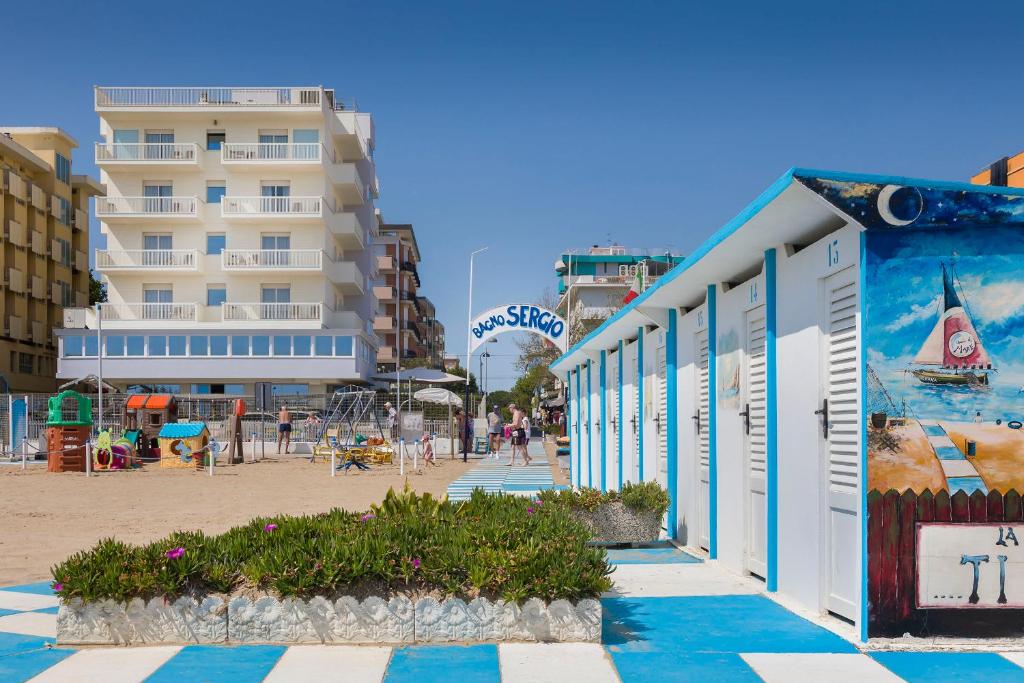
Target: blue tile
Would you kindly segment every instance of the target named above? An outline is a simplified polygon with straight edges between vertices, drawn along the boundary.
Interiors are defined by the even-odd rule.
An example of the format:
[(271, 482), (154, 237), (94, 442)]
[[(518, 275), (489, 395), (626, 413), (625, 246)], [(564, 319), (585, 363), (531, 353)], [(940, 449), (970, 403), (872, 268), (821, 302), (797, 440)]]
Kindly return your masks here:
[(964, 460), (966, 459), (964, 455), (960, 450), (960, 449), (954, 446), (942, 446), (933, 448), (939, 460)]
[(944, 681), (1024, 681), (1024, 670), (996, 653), (907, 652), (877, 652), (869, 655), (894, 673), (912, 683), (922, 682), (933, 683)]
[(52, 607), (44, 608), (35, 610), (31, 610), (32, 612), (39, 613), (52, 614), (56, 615), (59, 611), (59, 606), (54, 606)]
[(61, 649), (37, 649), (10, 655), (0, 656), (0, 681), (15, 683), (27, 681), (66, 658), (74, 654), (75, 650)]
[(1, 591), (10, 591), (46, 595), (52, 595), (56, 593), (52, 588), (52, 581), (34, 583), (12, 586), (0, 587)]
[(23, 610), (18, 610), (6, 609), (0, 608), (0, 616), (5, 616), (13, 614), (17, 614), (23, 612)]
[(53, 644), (53, 639), (48, 639), (43, 637), (1, 632), (0, 633), (0, 657), (4, 657), (8, 655), (17, 654), (34, 650), (40, 650), (44, 648), (49, 644)]
[(856, 648), (844, 639), (792, 613), (768, 599), (758, 595), (730, 595), (724, 596), (671, 597), (667, 598), (603, 598), (603, 641), (611, 653), (651, 652), (774, 653), (857, 653)]
[(670, 683), (682, 682), (705, 683), (723, 681), (742, 683), (747, 681), (760, 683), (761, 679), (737, 654), (654, 652), (634, 653), (621, 653), (611, 652), (611, 656), (623, 682), (638, 681), (656, 681), (660, 683)]
[(925, 425), (927, 424), (921, 426), (927, 436), (941, 436), (946, 434), (945, 430), (941, 426), (937, 425)]
[(687, 563), (700, 563), (702, 560), (687, 553), (668, 543), (638, 548), (612, 549), (606, 550), (610, 564), (664, 564)]
[(220, 683), (258, 683), (268, 675), (287, 648), (282, 646), (264, 645), (232, 646), (193, 645), (184, 648), (146, 679), (147, 683), (181, 683), (185, 681), (206, 681)]
[(385, 683), (451, 683), (456, 680), (460, 683), (499, 683), (501, 678), (497, 646), (492, 644), (467, 646), (451, 645), (402, 647), (394, 650), (384, 679)]
[(987, 494), (988, 490), (980, 476), (978, 477), (951, 477), (947, 478), (947, 482), (950, 494), (953, 494), (960, 490), (965, 491), (968, 495), (977, 490)]

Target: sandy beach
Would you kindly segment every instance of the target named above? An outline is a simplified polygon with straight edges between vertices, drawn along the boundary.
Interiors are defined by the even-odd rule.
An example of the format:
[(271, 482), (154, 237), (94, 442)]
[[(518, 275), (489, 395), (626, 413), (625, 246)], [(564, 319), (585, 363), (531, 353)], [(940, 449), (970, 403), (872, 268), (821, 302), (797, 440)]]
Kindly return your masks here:
[(197, 529), (216, 533), (260, 515), (318, 513), (336, 506), (360, 511), (381, 500), (390, 487), (401, 489), (407, 481), (414, 490), (444, 496), (448, 484), (477, 463), (438, 457), (438, 466), (400, 476), (397, 465), (330, 477), (329, 464), (312, 464), (305, 458), (269, 458), (259, 463), (217, 468), (214, 478), (200, 471), (163, 469), (151, 464), (139, 471), (98, 473), (87, 479), (83, 473), (51, 474), (38, 464), (23, 472), (18, 466), (0, 468), (0, 513), (5, 521), (0, 530), (0, 586), (49, 578), (49, 568), (72, 553), (88, 547), (106, 536), (134, 543), (150, 542), (178, 529)]
[(868, 490), (877, 489), (883, 492), (893, 488), (901, 492), (909, 488), (918, 493), (929, 488), (933, 493), (946, 487), (946, 481), (940, 462), (936, 457), (921, 426), (914, 420), (905, 425), (890, 428), (889, 432), (898, 445), (895, 451), (884, 448), (868, 448)]
[(940, 423), (954, 443), (963, 453), (967, 451), (966, 440), (975, 441), (976, 455), (968, 458), (974, 465), (989, 490), (997, 490), (1004, 493), (1012, 488), (1022, 494), (1021, 479), (1024, 468), (1024, 430), (1009, 429), (1006, 424), (998, 425), (991, 423), (980, 424), (942, 421)]

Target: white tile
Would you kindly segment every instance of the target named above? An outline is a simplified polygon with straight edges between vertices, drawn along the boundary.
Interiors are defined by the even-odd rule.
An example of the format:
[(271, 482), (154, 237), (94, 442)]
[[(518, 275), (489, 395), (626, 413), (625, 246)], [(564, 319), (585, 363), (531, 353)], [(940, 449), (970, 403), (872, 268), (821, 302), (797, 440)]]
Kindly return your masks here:
[(935, 435), (927, 437), (930, 444), (935, 448), (948, 447), (957, 448), (956, 444), (952, 440), (948, 435), (945, 434), (941, 435)]
[(343, 680), (347, 683), (381, 683), (391, 655), (391, 647), (331, 646), (319, 645), (317, 646), (297, 646), (289, 647), (266, 678), (263, 683), (288, 683), (296, 681), (335, 680)]
[(626, 597), (661, 597), (740, 594), (751, 594), (758, 593), (757, 588), (746, 582), (740, 577), (728, 573), (714, 565), (706, 563), (681, 563), (679, 564), (647, 565), (617, 565), (611, 576), (614, 588), (606, 595)]
[(56, 629), (57, 615), (34, 612), (24, 612), (0, 617), (0, 632), (13, 633), (51, 638), (56, 638)]
[(42, 595), (26, 593), (22, 593), (14, 591), (0, 591), (0, 609), (5, 609), (25, 611), (35, 610), (58, 606), (60, 601), (56, 595)]
[(975, 477), (979, 476), (977, 471), (972, 463), (966, 460), (939, 460), (946, 477)]
[(502, 681), (528, 681), (532, 683), (571, 683), (575, 681), (590, 683), (618, 683), (619, 678), (611, 661), (601, 645), (594, 643), (538, 643), (534, 644), (509, 643), (499, 645), (499, 660)]
[(824, 681), (837, 683), (899, 682), (903, 680), (870, 657), (863, 654), (827, 654), (823, 653), (805, 654), (784, 653), (756, 654), (747, 653), (740, 655), (752, 669), (767, 683), (817, 683)]
[(1024, 667), (1024, 652), (1008, 652), (1006, 653), (1000, 653), (1003, 657), (1016, 664), (1019, 666)]
[(132, 683), (144, 680), (180, 651), (181, 646), (159, 646), (155, 647), (131, 647), (84, 649), (63, 660), (32, 679), (30, 683)]

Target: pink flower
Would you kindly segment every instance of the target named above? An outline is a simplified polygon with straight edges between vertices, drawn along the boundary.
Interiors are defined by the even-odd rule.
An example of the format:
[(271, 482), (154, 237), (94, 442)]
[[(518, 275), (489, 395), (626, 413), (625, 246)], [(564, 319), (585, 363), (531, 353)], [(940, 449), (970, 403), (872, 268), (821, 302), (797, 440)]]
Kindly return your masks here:
[(52, 589), (57, 592), (61, 591), (63, 588), (63, 584), (60, 582), (54, 582), (52, 585)]
[(539, 499), (538, 499), (534, 501), (534, 505), (537, 507), (543, 506), (542, 505), (542, 501)]
[(533, 507), (528, 507), (526, 511), (527, 511), (527, 513), (532, 515), (535, 511)]
[(421, 564), (421, 562), (419, 558), (413, 558), (412, 562), (413, 568), (418, 570)]
[(275, 531), (278, 527), (278, 525), (273, 523), (269, 523), (264, 526), (263, 530), (265, 533), (269, 533)]
[(185, 549), (182, 547), (177, 547), (165, 552), (165, 556), (170, 559), (174, 559), (175, 560), (180, 558), (184, 555)]
[(375, 518), (375, 515), (372, 513), (365, 513), (361, 518), (361, 522), (366, 522)]

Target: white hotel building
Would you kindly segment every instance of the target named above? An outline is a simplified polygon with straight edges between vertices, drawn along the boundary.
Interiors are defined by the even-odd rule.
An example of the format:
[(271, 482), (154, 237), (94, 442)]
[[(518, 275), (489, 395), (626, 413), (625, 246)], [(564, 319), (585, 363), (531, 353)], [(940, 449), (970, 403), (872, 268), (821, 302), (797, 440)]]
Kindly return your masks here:
[(95, 144), (95, 158), (109, 196), (97, 199), (96, 212), (108, 244), (95, 253), (95, 267), (107, 284), (108, 302), (99, 306), (100, 321), (93, 310), (71, 311), (59, 336), (58, 378), (71, 380), (97, 372), (98, 322), (102, 325), (103, 379), (122, 389), (140, 386), (185, 393), (252, 393), (254, 381), (272, 381), (280, 393), (320, 393), (340, 384), (366, 382), (374, 372), (378, 342), (371, 325), (378, 308), (372, 285), (376, 268), (372, 246), (377, 230), (373, 124), (371, 116), (336, 98), (333, 91), (319, 86), (272, 88), (226, 87), (95, 87), (101, 141)]

